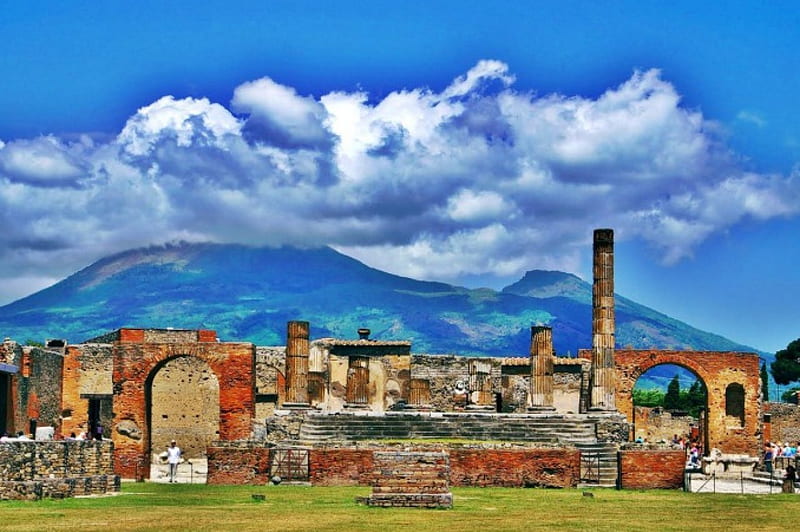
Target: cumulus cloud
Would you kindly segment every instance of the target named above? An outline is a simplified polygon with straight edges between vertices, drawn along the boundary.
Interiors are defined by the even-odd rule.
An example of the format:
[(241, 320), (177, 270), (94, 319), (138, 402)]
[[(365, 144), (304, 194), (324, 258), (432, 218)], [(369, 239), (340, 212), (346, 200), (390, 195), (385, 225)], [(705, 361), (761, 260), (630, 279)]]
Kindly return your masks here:
[(620, 238), (640, 238), (660, 249), (665, 262), (679, 261), (707, 238), (744, 220), (796, 215), (800, 207), (800, 176), (747, 172), (717, 133), (721, 128), (698, 110), (683, 107), (679, 91), (656, 70), (639, 71), (595, 98), (557, 94), (541, 95), (517, 88), (508, 66), (500, 61), (483, 60), (439, 92), (426, 88), (397, 90), (374, 102), (365, 91), (335, 91), (315, 98), (266, 77), (236, 86), (229, 106), (205, 99), (164, 97), (134, 112), (119, 133), (107, 140), (57, 138), (9, 139), (0, 144), (0, 219), (6, 231), (0, 236), (0, 279), (52, 278), (67, 274), (104, 255), (127, 248), (178, 239), (259, 244), (332, 245), (375, 266), (403, 275), (454, 281), (472, 275), (514, 276), (535, 267), (577, 271), (594, 226), (616, 227)]

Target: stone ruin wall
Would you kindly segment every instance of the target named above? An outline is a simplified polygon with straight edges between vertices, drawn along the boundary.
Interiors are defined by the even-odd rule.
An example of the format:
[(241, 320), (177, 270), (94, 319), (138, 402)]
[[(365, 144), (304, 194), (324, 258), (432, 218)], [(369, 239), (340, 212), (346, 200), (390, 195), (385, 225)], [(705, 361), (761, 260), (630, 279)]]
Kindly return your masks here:
[(255, 351), (255, 375), (256, 397), (255, 413), (256, 423), (273, 414), (277, 406), (283, 403), (285, 394), (285, 366), (286, 350), (285, 346), (256, 346)]
[(467, 402), (466, 394), (459, 392), (458, 383), (462, 383), (467, 387), (470, 379), (469, 366), (469, 361), (481, 361), (488, 362), (491, 366), (491, 387), (494, 392), (500, 392), (502, 388), (501, 359), (493, 358), (478, 358), (450, 355), (417, 354), (411, 356), (411, 378), (426, 380), (430, 386), (431, 401), (430, 406), (434, 411), (451, 411), (455, 408), (466, 406)]
[(63, 441), (25, 442), (11, 441), (0, 444), (0, 500), (19, 499), (35, 500), (48, 497), (59, 498), (119, 491), (120, 479), (113, 473), (113, 443), (109, 441)]
[(800, 443), (800, 406), (787, 403), (779, 403), (767, 402), (765, 405), (765, 413), (771, 414), (771, 437), (773, 442), (779, 442), (783, 443), (788, 441), (794, 444)]
[(16, 408), (13, 414), (13, 421), (14, 429), (29, 433), (30, 420), (37, 419), (37, 426), (52, 426), (57, 430), (60, 425), (62, 380), (61, 375), (63, 360), (62, 354), (35, 347), (26, 347), (21, 348), (20, 369), (16, 376), (16, 397), (14, 402)]
[(659, 408), (654, 408), (639, 406), (635, 406), (635, 430), (634, 439), (641, 437), (647, 442), (671, 442), (674, 436), (683, 437), (687, 437), (691, 432), (692, 427), (698, 424), (698, 420), (690, 416), (674, 416), (670, 413)]
[(111, 397), (113, 393), (112, 379), (113, 353), (111, 344), (88, 343), (67, 346), (64, 357), (61, 404), (61, 434), (66, 435), (87, 431), (89, 404), (88, 396), (102, 396), (100, 415), (100, 422), (104, 429), (111, 427), (113, 420)]

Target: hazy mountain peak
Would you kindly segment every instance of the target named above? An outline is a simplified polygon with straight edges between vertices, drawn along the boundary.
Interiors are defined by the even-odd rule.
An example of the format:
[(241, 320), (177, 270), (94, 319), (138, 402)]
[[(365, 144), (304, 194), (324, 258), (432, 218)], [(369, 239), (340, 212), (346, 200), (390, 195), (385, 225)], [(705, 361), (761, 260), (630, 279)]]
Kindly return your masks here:
[(591, 301), (591, 285), (573, 274), (558, 271), (546, 270), (530, 270), (520, 280), (504, 288), (501, 292), (530, 297), (542, 298), (565, 297), (583, 302)]

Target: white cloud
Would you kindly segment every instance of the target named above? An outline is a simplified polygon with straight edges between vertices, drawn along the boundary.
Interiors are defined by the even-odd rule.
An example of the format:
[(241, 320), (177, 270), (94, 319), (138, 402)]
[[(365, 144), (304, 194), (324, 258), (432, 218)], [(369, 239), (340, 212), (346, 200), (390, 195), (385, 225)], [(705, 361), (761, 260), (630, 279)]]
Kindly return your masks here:
[(660, 249), (666, 263), (682, 259), (707, 238), (745, 220), (797, 215), (800, 205), (800, 177), (760, 174), (745, 170), (716, 133), (720, 128), (695, 109), (682, 108), (679, 92), (655, 70), (639, 72), (595, 98), (517, 91), (507, 65), (498, 61), (482, 61), (439, 93), (425, 88), (395, 91), (374, 102), (363, 92), (334, 92), (313, 98), (265, 77), (236, 87), (230, 109), (204, 99), (164, 97), (134, 113), (116, 137), (104, 143), (85, 137), (73, 142), (53, 137), (9, 140), (0, 145), (0, 256), (0, 278), (65, 275), (104, 255), (127, 248), (178, 239), (265, 244), (332, 245), (374, 265), (399, 274), (456, 281), (466, 275), (516, 276), (534, 267), (576, 271), (595, 226), (614, 227), (622, 238), (642, 238)]

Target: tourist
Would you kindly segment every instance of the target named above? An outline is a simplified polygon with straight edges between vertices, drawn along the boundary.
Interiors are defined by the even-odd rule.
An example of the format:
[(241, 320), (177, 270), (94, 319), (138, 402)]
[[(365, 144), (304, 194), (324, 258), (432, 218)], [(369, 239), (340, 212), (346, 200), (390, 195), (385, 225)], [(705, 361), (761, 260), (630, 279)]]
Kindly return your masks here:
[(782, 488), (782, 493), (794, 493), (794, 484), (796, 480), (796, 471), (794, 465), (788, 465), (784, 476)]
[(773, 473), (773, 468), (772, 466), (774, 454), (773, 453), (773, 448), (771, 444), (767, 442), (764, 447), (764, 453), (763, 457), (764, 461), (764, 470), (769, 473)]
[(17, 441), (29, 441), (32, 439), (29, 437), (21, 431), (18, 431), (17, 436)]
[(177, 467), (181, 460), (181, 449), (177, 446), (176, 442), (173, 438), (167, 450), (167, 459), (169, 466), (169, 482), (172, 483), (176, 481)]
[(5, 442), (12, 441), (12, 439), (9, 433), (8, 432), (4, 432), (2, 436), (1, 438), (0, 436), (0, 442)]

